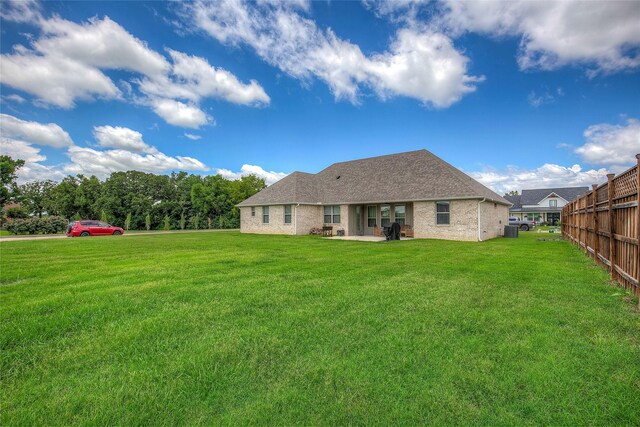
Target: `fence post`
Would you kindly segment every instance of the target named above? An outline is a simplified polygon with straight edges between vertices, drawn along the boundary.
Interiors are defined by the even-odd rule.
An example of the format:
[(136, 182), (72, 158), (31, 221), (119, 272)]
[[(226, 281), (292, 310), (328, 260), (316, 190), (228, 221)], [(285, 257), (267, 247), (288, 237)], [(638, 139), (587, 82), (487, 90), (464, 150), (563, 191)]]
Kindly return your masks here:
[(599, 246), (599, 234), (598, 236), (599, 228), (598, 217), (596, 207), (597, 209), (597, 185), (593, 183), (592, 187), (593, 215), (593, 221), (594, 243), (594, 260), (597, 265), (599, 260), (598, 258)]
[(588, 205), (588, 201), (589, 201), (588, 197), (589, 191), (587, 190), (584, 197), (585, 213), (584, 221), (585, 235), (584, 250), (586, 255), (590, 257), (590, 254), (588, 250), (589, 244), (588, 246), (589, 240), (589, 226), (591, 223), (589, 216)]
[(581, 206), (581, 201), (579, 196), (576, 200), (577, 206), (577, 238), (577, 245), (578, 249), (582, 249), (580, 244), (582, 241), (582, 231), (581, 227), (582, 223)]
[(614, 189), (614, 183), (613, 179), (615, 176), (615, 174), (607, 174), (608, 186), (608, 204), (609, 226), (609, 241), (610, 249), (609, 253), (610, 269), (611, 280), (615, 280), (616, 275), (615, 266), (615, 234), (613, 201)]
[[(636, 218), (636, 228), (637, 250), (638, 258), (640, 258), (640, 153), (636, 154), (637, 164), (636, 174), (637, 184), (637, 189), (636, 187), (637, 195)], [(640, 280), (640, 262), (636, 258), (636, 279)], [(640, 312), (640, 299), (639, 297), (638, 305), (638, 309)]]
[[(580, 248), (580, 243), (584, 242), (584, 253), (589, 257), (589, 251), (587, 248), (587, 223), (588, 225), (587, 216), (587, 197), (585, 192), (585, 195), (582, 204), (584, 208), (584, 216), (578, 210), (580, 221), (580, 228), (578, 228), (578, 248)], [(584, 232), (584, 237), (582, 236)], [(580, 200), (580, 198), (577, 199)], [(580, 204), (580, 202), (577, 203)]]

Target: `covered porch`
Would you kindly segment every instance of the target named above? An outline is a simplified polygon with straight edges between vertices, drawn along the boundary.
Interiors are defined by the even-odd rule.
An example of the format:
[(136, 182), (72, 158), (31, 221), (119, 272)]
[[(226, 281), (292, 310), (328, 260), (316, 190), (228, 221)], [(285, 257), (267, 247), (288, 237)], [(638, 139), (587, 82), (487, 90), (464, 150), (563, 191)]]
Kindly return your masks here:
[(348, 221), (346, 233), (347, 236), (367, 236), (384, 238), (383, 227), (388, 227), (394, 222), (401, 224), (401, 237), (413, 237), (413, 203), (409, 202), (393, 202), (395, 203), (358, 204), (348, 205)]

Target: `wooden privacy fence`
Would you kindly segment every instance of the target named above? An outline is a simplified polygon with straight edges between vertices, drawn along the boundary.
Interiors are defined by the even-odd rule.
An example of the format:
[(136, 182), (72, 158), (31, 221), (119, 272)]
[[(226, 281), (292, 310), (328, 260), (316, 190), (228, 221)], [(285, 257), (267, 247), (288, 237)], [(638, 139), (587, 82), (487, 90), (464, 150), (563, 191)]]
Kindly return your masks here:
[(636, 155), (637, 165), (617, 176), (613, 174), (607, 175), (608, 181), (600, 186), (592, 185), (593, 190), (585, 192), (585, 196), (567, 204), (563, 209), (561, 215), (562, 233), (594, 260), (608, 269), (613, 279), (640, 297), (640, 166), (640, 154)]

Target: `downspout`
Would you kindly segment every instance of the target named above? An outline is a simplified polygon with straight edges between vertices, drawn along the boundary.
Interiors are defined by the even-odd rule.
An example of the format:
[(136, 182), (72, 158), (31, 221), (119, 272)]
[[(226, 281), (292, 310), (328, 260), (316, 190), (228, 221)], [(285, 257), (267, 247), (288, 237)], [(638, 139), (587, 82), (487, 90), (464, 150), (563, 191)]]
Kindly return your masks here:
[(482, 200), (478, 202), (477, 209), (477, 225), (478, 241), (480, 242), (484, 241), (482, 240), (481, 231), (480, 220), (481, 216), (480, 211), (480, 204), (486, 201), (486, 198), (483, 198)]
[(298, 203), (295, 208), (294, 221), (294, 235), (297, 235), (297, 210), (300, 205), (299, 203)]

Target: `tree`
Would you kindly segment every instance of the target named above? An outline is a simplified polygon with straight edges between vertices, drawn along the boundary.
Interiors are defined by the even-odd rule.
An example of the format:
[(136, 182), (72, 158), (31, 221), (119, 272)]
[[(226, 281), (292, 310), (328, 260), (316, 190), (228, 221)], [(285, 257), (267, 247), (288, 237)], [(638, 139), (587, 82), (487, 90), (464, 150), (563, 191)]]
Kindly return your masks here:
[(515, 196), (519, 195), (518, 191), (517, 190), (514, 190), (510, 191), (504, 194), (504, 196)]
[(0, 188), (0, 209), (2, 209), (7, 202), (14, 201), (18, 194), (17, 177), (17, 171), (25, 164), (24, 160), (19, 159), (15, 160), (6, 155), (0, 155), (0, 183), (2, 184)]
[(105, 210), (109, 212), (112, 212), (109, 206), (104, 206), (100, 209), (99, 205), (102, 189), (102, 184), (96, 176), (92, 176), (88, 178), (82, 175), (78, 175), (78, 186), (76, 190), (75, 204), (78, 211), (83, 218), (95, 218)]
[(100, 221), (103, 222), (108, 223), (107, 215), (104, 209), (101, 212), (101, 217)]
[(59, 215), (65, 218), (75, 218), (80, 219), (82, 218), (76, 204), (76, 193), (79, 185), (77, 177), (66, 176), (55, 188), (52, 189), (51, 196), (51, 203), (53, 206), (53, 210)]
[(168, 215), (165, 215), (164, 219), (163, 220), (163, 229), (166, 231), (170, 230), (170, 219)]
[(43, 212), (54, 213), (52, 210), (55, 210), (55, 204), (53, 199), (54, 189), (56, 186), (56, 182), (49, 180), (43, 181), (35, 181), (24, 184), (19, 187), (20, 197), (20, 201), (29, 213), (36, 215), (41, 219)]
[(151, 218), (150, 214), (147, 214), (145, 217), (145, 227), (147, 231), (149, 231), (151, 227)]
[(184, 210), (181, 215), (180, 222), (180, 229), (183, 230), (185, 229), (186, 222), (185, 219)]
[(129, 212), (125, 220), (124, 227), (127, 232), (130, 228), (131, 222), (131, 212)]

